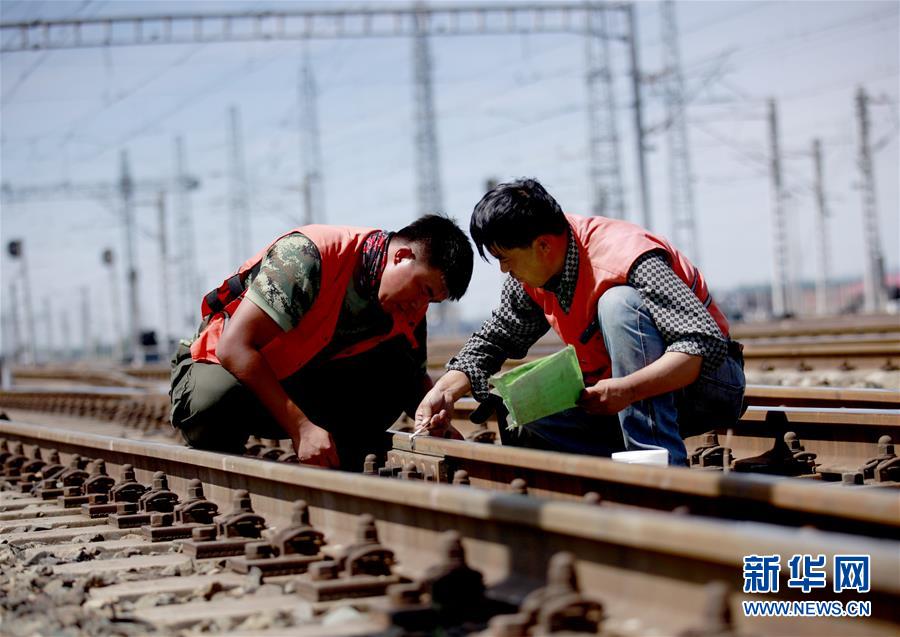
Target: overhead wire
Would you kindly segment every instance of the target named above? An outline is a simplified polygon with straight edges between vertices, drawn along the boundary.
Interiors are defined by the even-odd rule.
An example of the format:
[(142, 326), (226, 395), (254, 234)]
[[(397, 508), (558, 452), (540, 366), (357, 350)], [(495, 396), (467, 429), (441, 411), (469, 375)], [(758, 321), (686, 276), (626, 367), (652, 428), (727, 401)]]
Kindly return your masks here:
[[(48, 50), (42, 52), (31, 66), (21, 73), (12, 86), (0, 99), (0, 103), (7, 104), (18, 91), (25, 82), (48, 58), (53, 51)], [(90, 6), (94, 0), (84, 0), (81, 6), (63, 18), (66, 19), (71, 18), (76, 16)]]

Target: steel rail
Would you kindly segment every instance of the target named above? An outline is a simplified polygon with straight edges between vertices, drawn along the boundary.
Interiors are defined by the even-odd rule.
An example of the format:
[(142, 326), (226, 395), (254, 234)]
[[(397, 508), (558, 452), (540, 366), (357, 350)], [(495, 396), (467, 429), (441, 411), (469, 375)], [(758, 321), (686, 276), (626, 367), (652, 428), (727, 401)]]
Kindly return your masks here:
[(510, 481), (523, 478), (530, 492), (549, 497), (581, 498), (587, 492), (597, 492), (601, 501), (664, 510), (675, 510), (685, 506), (691, 513), (735, 520), (772, 521), (793, 526), (813, 525), (825, 529), (889, 537), (900, 536), (900, 492), (890, 488), (846, 488), (840, 484), (733, 472), (678, 470), (662, 467), (623, 464), (602, 458), (424, 437), (410, 441), (409, 434), (396, 433), (393, 440), (394, 449), (405, 453), (399, 457), (417, 461), (419, 473), (434, 472), (436, 460), (443, 461), (442, 472), (451, 478), (456, 470), (465, 470), (472, 485), (509, 490)]
[(860, 408), (877, 408), (900, 409), (900, 391), (862, 388), (818, 387), (801, 387), (748, 384), (745, 391), (745, 398), (750, 406), (778, 406)]
[[(893, 334), (880, 337), (865, 337), (861, 339), (824, 339), (810, 342), (787, 340), (783, 342), (745, 342), (743, 353), (747, 365), (756, 365), (768, 363), (803, 367), (804, 363), (826, 367), (853, 369), (857, 367), (879, 367), (887, 369), (897, 369), (900, 364), (900, 335)], [(503, 368), (511, 368), (558, 351), (562, 345), (556, 343), (544, 343), (532, 348), (528, 355), (521, 359), (507, 360)], [(446, 342), (441, 348), (429, 349), (428, 367), (433, 370), (442, 369), (448, 358), (456, 353), (459, 348), (450, 348)]]
[[(856, 422), (867, 422), (868, 413), (877, 414), (881, 410), (900, 410), (900, 391), (876, 389), (868, 389), (817, 387), (796, 387), (752, 384), (746, 386), (745, 397), (748, 407), (757, 408), (774, 407), (815, 409), (822, 414), (821, 421), (828, 422), (828, 414), (834, 414), (838, 420), (835, 424), (855, 424), (848, 419), (838, 415), (850, 413), (860, 416)], [(467, 415), (477, 408), (478, 403), (473, 397), (465, 397), (456, 401), (453, 408), (458, 412)], [(861, 410), (876, 410), (869, 413)]]
[[(868, 388), (812, 387), (748, 384), (744, 393), (749, 406), (773, 406), (839, 408), (900, 409), (900, 391)], [(97, 386), (90, 384), (72, 386), (34, 385), (14, 386), (0, 392), (0, 406), (10, 405), (26, 397), (71, 398), (79, 397), (104, 399), (113, 397), (150, 400), (165, 399), (165, 394), (142, 388), (113, 386), (104, 384)], [(455, 405), (456, 410), (465, 413), (472, 411), (478, 404), (470, 397), (459, 399)], [(54, 376), (31, 376), (25, 373), (18, 378), (44, 381), (53, 380)], [(85, 383), (92, 382), (85, 378)]]
[[(871, 586), (872, 616), (865, 625), (874, 634), (894, 635), (900, 620), (900, 542), (805, 529), (800, 532), (765, 523), (742, 523), (500, 493), (478, 489), (377, 479), (366, 476), (272, 463), (152, 443), (146, 443), (2, 421), (0, 434), (34, 444), (105, 460), (112, 473), (126, 462), (136, 466), (139, 480), (145, 481), (152, 471), (164, 470), (170, 478), (170, 489), (183, 493), (190, 478), (203, 480), (209, 500), (226, 503), (237, 488), (251, 491), (255, 510), (275, 526), (286, 524), (290, 502), (301, 497), (309, 503), (312, 523), (325, 532), (331, 542), (349, 539), (358, 514), (366, 512), (376, 516), (381, 543), (393, 549), (411, 574), (432, 564), (439, 533), (456, 528), (464, 539), (469, 563), (483, 571), (489, 584), (512, 589), (530, 588), (544, 579), (545, 566), (551, 555), (562, 549), (575, 553), (582, 590), (603, 600), (608, 612), (621, 617), (640, 617), (648, 629), (675, 631), (697, 624), (704, 601), (703, 583), (721, 579), (737, 586), (745, 555), (773, 554), (787, 556), (805, 554), (832, 556), (855, 553), (872, 556)], [(741, 623), (764, 634), (796, 634), (798, 624), (789, 620), (755, 620), (748, 618)], [(815, 622), (815, 635), (847, 635), (859, 624), (842, 618)], [(778, 598), (805, 599), (797, 592), (782, 588)], [(782, 578), (787, 576), (787, 563), (782, 566)], [(687, 472), (672, 471), (673, 478)]]
[(736, 323), (731, 326), (731, 335), (738, 340), (752, 338), (806, 336), (823, 336), (853, 334), (887, 333), (900, 331), (900, 326), (896, 315), (856, 315), (842, 318), (831, 317), (820, 319), (807, 319), (754, 323)]

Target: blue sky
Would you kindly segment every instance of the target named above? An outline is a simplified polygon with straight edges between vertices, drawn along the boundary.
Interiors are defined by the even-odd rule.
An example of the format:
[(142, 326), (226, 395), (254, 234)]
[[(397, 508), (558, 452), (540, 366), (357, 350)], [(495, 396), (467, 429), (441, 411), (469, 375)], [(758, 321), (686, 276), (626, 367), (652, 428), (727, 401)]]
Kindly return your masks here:
[[(872, 139), (882, 143), (875, 156), (881, 246), (890, 268), (898, 269), (900, 230), (898, 183), (898, 67), (900, 63), (900, 7), (897, 2), (715, 2), (679, 2), (682, 58), (691, 99), (689, 118), (702, 265), (715, 290), (771, 278), (771, 196), (767, 167), (766, 98), (778, 99), (786, 182), (794, 194), (788, 202), (792, 270), (805, 279), (814, 276), (812, 137), (822, 137), (830, 211), (829, 232), (834, 276), (862, 276), (863, 252), (854, 94), (860, 84), (872, 95)], [(203, 183), (193, 197), (202, 287), (208, 290), (233, 269), (228, 250), (228, 107), (239, 106), (251, 195), (251, 248), (252, 252), (301, 218), (302, 208), (297, 187), (300, 158), (297, 85), (302, 44), (296, 41), (235, 44), (174, 45), (11, 53), (0, 55), (0, 169), (3, 181), (19, 186), (48, 183), (114, 181), (122, 148), (127, 148), (136, 179), (169, 179), (174, 170), (174, 135), (184, 135), (188, 167)], [(432, 47), (445, 211), (465, 225), (487, 178), (538, 177), (568, 212), (589, 211), (583, 41), (574, 35), (434, 37)], [(399, 228), (416, 216), (411, 43), (406, 39), (316, 40), (308, 44), (318, 83), (327, 222)], [(90, 329), (95, 338), (109, 342), (112, 329), (107, 275), (100, 266), (100, 254), (107, 245), (121, 251), (121, 221), (113, 206), (91, 201), (2, 204), (0, 239), (25, 239), (38, 314), (50, 298), (57, 337), (60, 313), (69, 308), (73, 334), (80, 335), (79, 288), (87, 285), (95, 310)], [(300, 2), (21, 2), (1, 1), (2, 21), (183, 12), (279, 10)], [(160, 268), (154, 208), (140, 205), (138, 247), (145, 327), (157, 327), (161, 320)], [(627, 217), (639, 221), (626, 55), (623, 46), (613, 48)], [(655, 231), (670, 234), (665, 134), (651, 135), (649, 160)], [(501, 279), (495, 263), (478, 265), (470, 291), (459, 307), (464, 318), (484, 317), (497, 300)], [(649, 77), (662, 70), (658, 3), (638, 2), (643, 72)], [(648, 81), (646, 122), (651, 127), (665, 119), (660, 88)], [(174, 324), (179, 333), (187, 332), (185, 301), (173, 283)], [(18, 272), (3, 251), (2, 299)]]

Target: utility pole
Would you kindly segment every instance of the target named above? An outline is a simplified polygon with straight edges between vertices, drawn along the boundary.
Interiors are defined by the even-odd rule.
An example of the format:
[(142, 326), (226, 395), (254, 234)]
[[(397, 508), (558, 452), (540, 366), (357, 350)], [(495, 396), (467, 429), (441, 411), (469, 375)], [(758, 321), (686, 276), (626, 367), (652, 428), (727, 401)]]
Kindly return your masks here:
[(230, 106), (229, 111), (231, 152), (230, 179), (231, 194), (230, 201), (231, 261), (235, 270), (245, 261), (250, 257), (249, 239), (250, 227), (247, 183), (244, 160), (244, 151), (241, 131), (239, 111), (236, 106)]
[(69, 319), (68, 311), (66, 309), (60, 313), (60, 321), (62, 340), (61, 358), (65, 361), (71, 360), (73, 356), (73, 351)]
[(303, 224), (323, 223), (325, 219), (324, 191), (320, 137), (317, 109), (317, 88), (308, 49), (305, 45), (299, 83), (300, 92), (299, 104), (301, 143), (303, 174), (303, 181), (301, 185), (304, 207)]
[(49, 364), (55, 357), (55, 351), (53, 335), (52, 314), (49, 297), (43, 297), (43, 310), (44, 316), (46, 359)]
[(629, 26), (629, 45), (631, 65), (631, 75), (633, 98), (633, 112), (635, 129), (636, 151), (640, 188), (643, 226), (649, 230), (653, 230), (652, 209), (649, 188), (649, 176), (646, 164), (646, 150), (645, 135), (646, 131), (643, 122), (643, 104), (641, 91), (642, 81), (642, 76), (639, 59), (637, 17), (635, 4), (630, 4), (626, 6)]
[(869, 313), (879, 311), (884, 308), (886, 297), (884, 286), (883, 258), (879, 243), (879, 228), (877, 212), (876, 192), (870, 142), (870, 125), (868, 111), (869, 97), (863, 88), (859, 86), (856, 97), (856, 107), (859, 125), (859, 156), (858, 163), (861, 178), (863, 225), (866, 254), (866, 265), (864, 279), (864, 310)]
[(178, 135), (175, 139), (175, 164), (176, 168), (175, 185), (175, 225), (178, 230), (175, 236), (176, 249), (179, 268), (179, 283), (183, 320), (178, 324), (188, 332), (199, 324), (198, 310), (201, 296), (196, 261), (194, 225), (190, 194), (199, 184), (198, 180), (188, 175), (187, 171), (183, 138)]
[(91, 322), (89, 296), (90, 298), (89, 288), (86, 286), (80, 286), (81, 303), (82, 325), (82, 359), (88, 359), (93, 358), (94, 351), (92, 345)]
[(108, 268), (109, 276), (110, 302), (111, 300), (110, 313), (112, 318), (114, 343), (113, 346), (113, 358), (117, 363), (121, 363), (122, 359), (122, 348), (124, 337), (122, 328), (121, 311), (119, 291), (119, 283), (115, 263), (115, 255), (112, 249), (106, 248), (102, 254), (102, 262)]
[(686, 107), (675, 2), (671, 0), (665, 0), (661, 6), (662, 29), (664, 53), (667, 61), (664, 83), (664, 93), (669, 124), (668, 133), (668, 161), (670, 206), (672, 217), (672, 237), (676, 246), (696, 264), (700, 264), (700, 253), (695, 220), (695, 208)]
[(818, 251), (816, 285), (816, 314), (821, 315), (829, 314), (828, 291), (830, 254), (827, 236), (827, 209), (823, 179), (823, 164), (820, 139), (816, 138), (813, 142), (813, 153), (815, 176), (815, 195), (817, 207), (816, 224), (816, 232)]
[(158, 225), (160, 257), (160, 277), (162, 309), (162, 326), (160, 338), (163, 355), (170, 349), (171, 327), (171, 311), (169, 281), (169, 264), (168, 243), (166, 219), (165, 191), (159, 191), (157, 198)]
[(10, 301), (8, 319), (10, 327), (10, 349), (11, 355), (9, 360), (13, 363), (21, 363), (21, 342), (18, 310), (17, 286), (13, 281), (9, 285), (9, 297)]
[[(434, 105), (433, 64), (428, 33), (430, 17), (423, 2), (417, 2), (415, 6), (413, 44), (413, 67), (415, 110), (415, 154), (417, 178), (417, 214), (422, 215), (443, 211), (443, 200), (436, 118)], [(447, 329), (447, 321), (448, 315), (445, 307), (442, 303), (429, 309), (429, 322), (440, 330)]]
[(135, 365), (140, 365), (140, 358), (137, 354), (137, 347), (139, 342), (141, 323), (140, 302), (138, 286), (138, 274), (135, 249), (135, 226), (133, 197), (134, 193), (134, 184), (130, 173), (127, 150), (121, 152), (121, 174), (119, 186), (122, 201), (125, 232), (127, 293), (128, 299), (127, 310), (125, 314), (128, 318), (128, 325), (125, 351), (127, 360)]
[(769, 99), (768, 104), (768, 114), (770, 141), (770, 174), (772, 181), (773, 205), (773, 243), (774, 265), (772, 285), (772, 314), (777, 318), (785, 317), (790, 311), (787, 295), (788, 287), (787, 273), (788, 253), (784, 204), (784, 196), (779, 145), (777, 107), (774, 99)]
[(623, 219), (626, 215), (624, 200), (615, 97), (607, 22), (609, 13), (597, 9), (588, 11), (585, 36), (586, 84), (588, 128), (589, 181), (592, 193), (591, 214)]
[[(8, 252), (11, 258), (20, 262), (20, 278), (22, 285), (25, 310), (25, 320), (27, 325), (29, 364), (33, 365), (37, 363), (36, 328), (32, 303), (31, 284), (23, 240), (17, 239), (9, 242), (7, 246)], [(18, 335), (24, 336), (25, 330), (21, 331), (16, 327), (17, 341), (22, 346)], [(14, 305), (16, 300), (13, 295)]]
[(434, 92), (432, 78), (433, 64), (428, 33), (430, 16), (423, 3), (419, 2), (415, 5), (413, 46), (414, 88), (416, 122), (415, 135), (417, 179), (417, 211), (418, 215), (443, 211), (443, 202), (436, 120), (434, 105)]

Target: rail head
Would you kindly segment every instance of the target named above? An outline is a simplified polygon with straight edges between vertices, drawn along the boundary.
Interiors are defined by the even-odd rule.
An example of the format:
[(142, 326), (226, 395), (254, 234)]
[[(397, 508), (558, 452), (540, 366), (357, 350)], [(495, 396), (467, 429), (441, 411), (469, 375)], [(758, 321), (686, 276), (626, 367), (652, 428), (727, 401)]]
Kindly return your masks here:
[(894, 526), (900, 531), (900, 497), (894, 489), (849, 490), (838, 485), (761, 475), (701, 471), (619, 463), (602, 458), (426, 437), (416, 437), (414, 450), (408, 433), (395, 433), (393, 440), (394, 448), (443, 458), (489, 463), (511, 467), (540, 467), (542, 472), (645, 488), (664, 489), (686, 495), (708, 498), (729, 497), (739, 498), (751, 503), (768, 505), (788, 511), (820, 513), (825, 509), (834, 515), (863, 522)]

